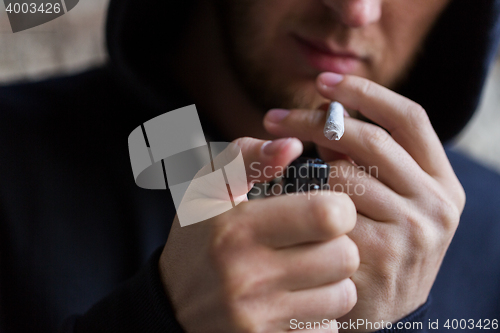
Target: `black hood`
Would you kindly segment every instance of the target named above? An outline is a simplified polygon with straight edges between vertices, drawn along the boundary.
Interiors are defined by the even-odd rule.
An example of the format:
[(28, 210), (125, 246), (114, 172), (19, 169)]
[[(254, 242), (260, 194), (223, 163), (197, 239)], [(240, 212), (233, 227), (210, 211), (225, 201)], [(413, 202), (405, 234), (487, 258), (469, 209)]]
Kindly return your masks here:
[[(419, 103), (426, 109), (436, 130), (442, 141), (447, 141), (459, 133), (469, 120), (477, 107), (488, 70), (495, 56), (500, 34), (500, 0), (452, 0), (444, 12), (428, 38), (422, 52), (408, 78), (398, 92)], [(176, 47), (189, 15), (197, 0), (185, 0), (172, 3), (166, 1), (150, 0), (111, 0), (109, 10), (107, 25), (107, 44), (112, 66), (132, 89), (156, 109), (165, 111), (182, 106), (173, 104), (170, 97), (177, 89), (167, 77), (159, 61), (163, 62)]]

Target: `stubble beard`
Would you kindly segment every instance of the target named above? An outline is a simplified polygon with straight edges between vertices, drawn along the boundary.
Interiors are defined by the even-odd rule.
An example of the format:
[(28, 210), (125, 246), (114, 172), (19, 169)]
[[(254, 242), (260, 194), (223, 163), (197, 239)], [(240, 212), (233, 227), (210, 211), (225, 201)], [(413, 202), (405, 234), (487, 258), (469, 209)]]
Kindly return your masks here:
[[(258, 108), (264, 112), (272, 108), (284, 108), (317, 109), (328, 100), (319, 95), (312, 83), (315, 78), (289, 78), (269, 66), (273, 61), (272, 54), (258, 47), (263, 43), (260, 36), (259, 23), (252, 19), (252, 11), (255, 0), (213, 0), (216, 5), (217, 20), (220, 25), (225, 51), (230, 69), (234, 74), (236, 80), (244, 92), (254, 104)], [(389, 77), (383, 77), (374, 81), (395, 91), (407, 81), (412, 69), (423, 51), (425, 38), (407, 60), (405, 64)], [(302, 24), (313, 24), (316, 30), (327, 29), (336, 29), (338, 38), (342, 43), (349, 39), (350, 32), (339, 26), (332, 18), (326, 15), (322, 17), (318, 17), (312, 22), (302, 22)]]
[(253, 0), (215, 0), (217, 12), (217, 18), (221, 27), (221, 31), (228, 63), (238, 83), (255, 106), (263, 111), (273, 108), (305, 108), (310, 109), (319, 107), (325, 100), (309, 89), (303, 89), (307, 82), (297, 80), (293, 82), (288, 78), (284, 77), (278, 72), (268, 67), (271, 62), (272, 55), (259, 53), (260, 37), (258, 29), (250, 16)]

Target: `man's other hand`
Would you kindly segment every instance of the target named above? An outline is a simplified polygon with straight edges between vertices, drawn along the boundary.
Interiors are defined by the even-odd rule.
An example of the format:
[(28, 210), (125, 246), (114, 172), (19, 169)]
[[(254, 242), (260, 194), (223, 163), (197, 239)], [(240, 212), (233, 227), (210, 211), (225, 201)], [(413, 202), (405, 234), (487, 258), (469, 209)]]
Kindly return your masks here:
[[(202, 222), (181, 228), (176, 218), (160, 260), (159, 267), (163, 283), (181, 325), (190, 333), (285, 332), (291, 330), (291, 321), (306, 322), (333, 320), (347, 314), (355, 304), (357, 299), (355, 285), (349, 277), (357, 270), (359, 263), (359, 253), (356, 244), (346, 235), (354, 228), (357, 216), (353, 201), (345, 194), (326, 191), (321, 195), (309, 196), (305, 193), (261, 199), (243, 202), (227, 212)], [(301, 154), (302, 146), (298, 139), (281, 139), (270, 143), (245, 137), (235, 142), (241, 149), (246, 166), (249, 188), (256, 181), (271, 180), (266, 177), (283, 168)], [(313, 332), (336, 332), (334, 321), (328, 327)]]
[(355, 205), (358, 213), (356, 228), (349, 234), (359, 248), (361, 261), (359, 270), (352, 277), (358, 292), (358, 301), (353, 310), (338, 321), (362, 319), (372, 322), (390, 321), (394, 322), (414, 311), (426, 301), (442, 261), (456, 229), (465, 203), (465, 193), (450, 164), (440, 141), (432, 127), (426, 112), (420, 105), (379, 85), (360, 77), (323, 73), (317, 80), (318, 90), (325, 98), (339, 102), (349, 109), (356, 110), (379, 126), (353, 118), (345, 118), (345, 133), (340, 141), (330, 141), (323, 135), (326, 113), (320, 110), (292, 110), (285, 118), (282, 111), (270, 111), (281, 113), (281, 121), (274, 121), (278, 117), (268, 114), (264, 120), (265, 128), (272, 134), (279, 136), (293, 136), (305, 141), (314, 141), (323, 159), (331, 162), (333, 176), (330, 180), (331, 188), (348, 193)]

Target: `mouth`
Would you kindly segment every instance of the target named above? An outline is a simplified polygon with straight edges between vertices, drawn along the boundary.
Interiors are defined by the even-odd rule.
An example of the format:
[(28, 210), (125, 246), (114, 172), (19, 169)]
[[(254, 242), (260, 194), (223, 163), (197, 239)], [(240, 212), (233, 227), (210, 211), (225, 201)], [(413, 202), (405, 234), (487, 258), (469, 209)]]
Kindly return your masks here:
[(315, 40), (311, 38), (303, 37), (296, 34), (291, 34), (292, 37), (297, 45), (299, 50), (305, 61), (309, 66), (321, 72), (327, 71), (342, 74), (350, 74), (355, 72), (362, 64), (366, 59), (351, 51), (331, 46), (327, 43), (321, 40)]

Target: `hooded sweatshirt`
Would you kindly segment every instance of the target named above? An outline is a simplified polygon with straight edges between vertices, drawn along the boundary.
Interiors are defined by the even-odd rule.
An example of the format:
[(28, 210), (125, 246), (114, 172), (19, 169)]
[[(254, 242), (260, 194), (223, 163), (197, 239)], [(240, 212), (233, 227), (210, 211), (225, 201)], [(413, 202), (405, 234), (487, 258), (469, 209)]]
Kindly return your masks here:
[[(153, 117), (193, 103), (168, 72), (158, 66), (159, 60), (168, 58), (176, 48), (195, 0), (172, 3), (153, 0), (111, 0), (107, 25), (107, 42), (110, 58), (105, 65), (71, 76), (54, 78), (35, 83), (20, 83), (0, 88), (0, 332), (183, 332), (161, 283), (158, 271), (158, 259), (168, 236), (175, 209), (168, 191), (151, 191), (138, 188), (133, 180), (126, 139), (132, 130)], [(447, 331), (446, 322), (453, 328), (453, 320), (469, 320), (495, 331), (492, 321), (500, 316), (500, 176), (456, 153), (448, 151), (448, 156), (467, 194), (467, 203), (458, 229), (445, 258), (427, 303), (401, 321), (423, 324), (423, 328), (401, 332), (427, 331), (429, 321), (438, 325), (437, 331)], [(418, 102), (426, 109), (439, 136), (445, 143), (462, 129), (476, 109), (487, 72), (493, 59), (500, 34), (500, 0), (452, 0), (427, 39), (414, 68), (398, 92)], [(219, 137), (219, 133), (206, 131), (212, 137)]]

